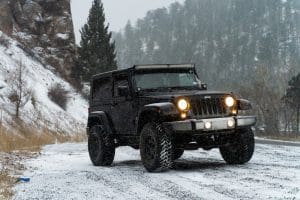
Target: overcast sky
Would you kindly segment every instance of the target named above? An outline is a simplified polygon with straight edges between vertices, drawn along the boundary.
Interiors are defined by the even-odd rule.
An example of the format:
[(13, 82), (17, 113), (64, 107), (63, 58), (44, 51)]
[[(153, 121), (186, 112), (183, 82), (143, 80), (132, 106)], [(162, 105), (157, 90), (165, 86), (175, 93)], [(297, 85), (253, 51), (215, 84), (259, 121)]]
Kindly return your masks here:
[[(147, 11), (162, 7), (168, 7), (172, 3), (177, 1), (182, 3), (185, 0), (102, 0), (104, 7), (107, 21), (110, 25), (110, 30), (114, 31), (118, 31), (123, 28), (126, 24), (128, 20), (135, 22), (139, 18), (144, 17)], [(89, 10), (92, 4), (92, 0), (72, 0), (72, 12), (75, 31), (76, 39), (78, 43), (80, 39), (80, 35), (79, 31), (86, 21), (88, 16)]]

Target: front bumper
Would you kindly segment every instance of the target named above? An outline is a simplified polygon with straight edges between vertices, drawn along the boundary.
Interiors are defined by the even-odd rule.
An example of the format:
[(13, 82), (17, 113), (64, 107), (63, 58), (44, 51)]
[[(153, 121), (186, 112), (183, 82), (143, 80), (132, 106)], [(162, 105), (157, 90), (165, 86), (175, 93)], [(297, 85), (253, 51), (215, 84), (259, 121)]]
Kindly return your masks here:
[[(180, 132), (183, 131), (210, 131), (229, 130), (233, 130), (239, 128), (254, 126), (256, 122), (256, 117), (254, 116), (235, 116), (233, 117), (214, 118), (206, 119), (201, 119), (199, 120), (195, 119), (191, 119), (183, 121), (167, 122), (164, 123), (165, 126), (169, 127), (174, 131)], [(234, 126), (229, 126), (229, 122), (234, 122)], [(209, 128), (205, 125), (208, 123), (211, 125)]]

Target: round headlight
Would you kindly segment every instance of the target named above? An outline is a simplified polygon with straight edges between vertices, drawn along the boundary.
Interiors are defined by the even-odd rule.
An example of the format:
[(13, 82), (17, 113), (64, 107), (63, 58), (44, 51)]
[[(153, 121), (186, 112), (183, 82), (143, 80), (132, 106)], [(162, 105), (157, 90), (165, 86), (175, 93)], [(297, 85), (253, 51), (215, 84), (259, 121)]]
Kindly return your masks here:
[(235, 102), (234, 98), (230, 96), (229, 96), (225, 98), (225, 102), (226, 106), (230, 107), (234, 106)]
[(187, 100), (184, 99), (180, 99), (179, 101), (178, 99), (177, 106), (181, 111), (185, 111), (188, 110), (189, 106), (189, 102), (188, 104)]

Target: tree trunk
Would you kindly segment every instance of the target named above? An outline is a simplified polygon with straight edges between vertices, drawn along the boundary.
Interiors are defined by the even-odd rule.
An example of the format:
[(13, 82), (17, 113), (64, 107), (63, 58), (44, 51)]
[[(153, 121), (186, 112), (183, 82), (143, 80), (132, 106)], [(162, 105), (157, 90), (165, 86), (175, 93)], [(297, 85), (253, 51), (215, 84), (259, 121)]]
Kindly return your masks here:
[(296, 118), (297, 122), (297, 134), (298, 132), (297, 136), (299, 133), (299, 122), (300, 124), (299, 120), (300, 116), (299, 117), (300, 113), (300, 107), (298, 107), (297, 110), (297, 120)]
[(20, 107), (18, 103), (16, 106), (16, 116), (15, 116), (17, 120), (19, 117), (19, 109)]

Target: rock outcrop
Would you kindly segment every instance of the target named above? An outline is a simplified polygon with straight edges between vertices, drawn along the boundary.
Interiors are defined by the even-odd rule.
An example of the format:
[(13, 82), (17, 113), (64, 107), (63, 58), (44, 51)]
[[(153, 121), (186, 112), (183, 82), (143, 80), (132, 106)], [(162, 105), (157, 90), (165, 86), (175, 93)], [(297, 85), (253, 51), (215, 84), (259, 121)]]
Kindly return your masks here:
[(38, 55), (45, 63), (55, 67), (57, 71), (64, 75), (68, 75), (73, 65), (73, 59), (75, 55), (76, 48), (70, 4), (70, 0), (0, 0), (0, 30), (12, 37), (16, 39), (36, 55)]

